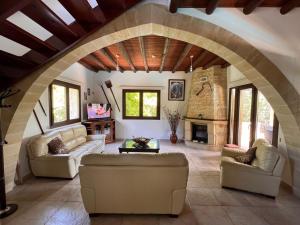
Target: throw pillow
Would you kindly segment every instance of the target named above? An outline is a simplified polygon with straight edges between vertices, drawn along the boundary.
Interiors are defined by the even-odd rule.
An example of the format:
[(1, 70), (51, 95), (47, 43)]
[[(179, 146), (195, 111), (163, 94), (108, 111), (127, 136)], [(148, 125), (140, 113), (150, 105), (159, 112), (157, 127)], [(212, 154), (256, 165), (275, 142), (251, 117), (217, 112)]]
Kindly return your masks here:
[(247, 152), (245, 154), (237, 156), (234, 157), (235, 160), (242, 163), (247, 164), (252, 164), (250, 163), (254, 160), (257, 147), (251, 147), (253, 148), (249, 148)]
[(67, 150), (64, 144), (60, 138), (58, 137), (55, 138), (48, 143), (49, 150), (48, 152), (52, 154), (65, 154)]

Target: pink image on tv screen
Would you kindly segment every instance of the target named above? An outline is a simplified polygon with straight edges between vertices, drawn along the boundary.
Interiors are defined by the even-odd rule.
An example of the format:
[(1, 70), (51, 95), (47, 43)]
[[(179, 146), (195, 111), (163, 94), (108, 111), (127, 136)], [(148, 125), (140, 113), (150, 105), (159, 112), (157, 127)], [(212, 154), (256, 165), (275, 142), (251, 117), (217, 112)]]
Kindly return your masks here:
[(109, 118), (111, 115), (111, 108), (110, 104), (93, 104), (91, 103), (87, 105), (88, 119), (98, 119)]

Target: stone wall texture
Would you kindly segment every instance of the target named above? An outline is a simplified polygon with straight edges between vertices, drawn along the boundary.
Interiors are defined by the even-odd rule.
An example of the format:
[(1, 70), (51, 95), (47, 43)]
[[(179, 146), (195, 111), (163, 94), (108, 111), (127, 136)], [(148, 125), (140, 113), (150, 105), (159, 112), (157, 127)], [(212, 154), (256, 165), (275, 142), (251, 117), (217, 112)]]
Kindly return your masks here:
[(29, 75), (22, 81), (16, 84), (14, 88), (20, 88), (21, 92), (9, 99), (6, 103), (14, 105), (11, 109), (3, 112), (2, 120), (3, 129), (5, 137), (9, 144), (4, 147), (5, 177), (8, 192), (14, 185), (15, 171), (23, 135), (27, 122), (36, 103), (48, 85), (66, 69), (71, 65), (86, 55), (104, 47), (135, 37), (147, 35), (157, 35), (179, 40), (184, 41), (205, 49), (221, 57), (233, 65), (241, 72), (259, 89), (268, 100), (275, 112), (281, 125), (285, 138), (293, 172), (293, 188), (296, 194), (300, 195), (300, 96), (293, 86), (276, 66), (253, 46), (238, 36), (220, 27), (200, 19), (176, 13), (171, 14), (166, 7), (160, 5), (145, 3), (147, 4), (141, 4), (129, 10), (101, 29), (97, 30), (74, 45), (68, 50), (53, 59), (38, 70)]
[[(225, 120), (227, 119), (227, 70), (222, 68), (218, 66), (215, 66), (203, 71), (201, 68), (197, 69), (193, 72), (192, 82), (188, 104), (187, 117), (199, 118), (200, 113), (204, 119)], [(200, 92), (199, 96), (196, 94)]]

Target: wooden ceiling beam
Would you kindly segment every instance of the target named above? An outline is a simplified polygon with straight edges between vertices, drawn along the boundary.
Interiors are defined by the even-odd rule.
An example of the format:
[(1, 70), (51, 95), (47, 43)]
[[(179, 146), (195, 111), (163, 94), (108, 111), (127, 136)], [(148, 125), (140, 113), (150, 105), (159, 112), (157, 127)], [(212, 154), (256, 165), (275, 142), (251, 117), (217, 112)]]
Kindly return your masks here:
[(138, 38), (139, 42), (140, 51), (142, 56), (145, 69), (145, 70), (148, 74), (149, 70), (149, 66), (148, 66), (146, 54), (144, 46), (144, 40), (142, 36), (141, 36)]
[(22, 10), (23, 13), (35, 21), (49, 31), (54, 35), (67, 44), (70, 44), (76, 41), (80, 36), (76, 33), (74, 32), (53, 12), (43, 3), (40, 1), (34, 1), (33, 3), (29, 4), (25, 7)]
[(133, 72), (136, 72), (136, 69), (126, 49), (123, 43), (124, 42), (119, 42), (117, 45), (119, 50), (123, 56), (126, 60), (127, 62), (130, 66)]
[(186, 44), (186, 45), (179, 57), (172, 71), (174, 74), (178, 68), (182, 63), (185, 58), (188, 54), (193, 46), (194, 45), (188, 44)]
[(110, 73), (111, 71), (101, 60), (98, 56), (97, 54), (93, 53), (91, 54), (90, 54), (97, 62), (98, 65), (101, 65), (99, 66), (105, 70), (105, 71)]
[[(116, 62), (111, 55), (106, 49), (101, 49), (99, 50), (101, 54), (107, 58), (114, 66), (115, 68), (117, 67), (117, 63)], [(124, 72), (123, 68), (119, 65), (119, 70), (122, 74)]]
[(0, 21), (0, 34), (5, 37), (16, 42), (25, 46), (40, 53), (45, 56), (50, 57), (57, 53), (58, 51), (57, 49), (50, 45), (45, 42), (44, 42), (27, 32), (11, 23), (6, 20), (2, 20), (4, 21)]
[(283, 5), (280, 10), (280, 12), (283, 16), (284, 15), (288, 13), (298, 6), (300, 4), (299, 1), (300, 0), (296, 1), (298, 0), (290, 0), (288, 1), (284, 4)]
[(172, 13), (176, 13), (179, 5), (179, 0), (170, 0), (169, 12), (170, 11)]
[(167, 38), (165, 40), (163, 52), (159, 71), (161, 74), (164, 68), (165, 60), (168, 53), (170, 40), (171, 39)]
[(8, 53), (1, 50), (0, 51), (0, 63), (3, 65), (26, 69), (27, 68), (32, 68), (36, 66), (37, 64), (31, 61), (25, 60), (24, 58)]
[(217, 63), (221, 60), (221, 58), (217, 56), (215, 56), (215, 57), (204, 65), (203, 68), (205, 70), (209, 68)]
[(84, 58), (78, 61), (78, 62), (85, 67), (90, 70), (97, 73), (99, 70), (100, 69), (96, 68), (92, 65), (86, 60)]
[[(197, 64), (198, 66), (209, 54), (210, 53), (206, 50), (203, 50), (199, 56), (198, 57), (198, 58), (193, 61), (193, 67), (196, 68), (197, 68)], [(190, 66), (188, 66), (185, 71), (187, 74), (190, 70)]]
[(220, 66), (223, 68), (225, 68), (231, 65), (231, 64), (226, 61)]
[(254, 10), (262, 4), (264, 0), (248, 0), (248, 2), (243, 9), (243, 13), (246, 15), (247, 15), (251, 14)]
[(78, 0), (74, 1), (66, 0), (59, 0), (59, 1), (69, 12), (79, 23), (86, 31), (90, 31), (94, 29), (98, 24), (101, 24), (107, 19), (98, 17), (102, 15), (100, 15), (95, 13), (89, 4), (86, 0)]
[(34, 1), (35, 0), (4, 0), (0, 1), (0, 19), (5, 19), (13, 14), (18, 11), (25, 7), (26, 5)]
[(208, 4), (206, 8), (206, 14), (210, 15), (214, 12), (218, 5), (220, 1), (221, 0), (212, 0), (208, 1)]

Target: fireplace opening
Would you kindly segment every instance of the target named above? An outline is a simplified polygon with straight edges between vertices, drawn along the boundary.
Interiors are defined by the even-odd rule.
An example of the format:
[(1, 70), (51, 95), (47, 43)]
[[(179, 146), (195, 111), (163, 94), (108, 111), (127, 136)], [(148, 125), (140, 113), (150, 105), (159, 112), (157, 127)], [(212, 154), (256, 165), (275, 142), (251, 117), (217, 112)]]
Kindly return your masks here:
[(203, 144), (207, 144), (208, 142), (208, 138), (207, 125), (204, 125), (192, 124), (192, 141), (195, 142), (201, 143)]

